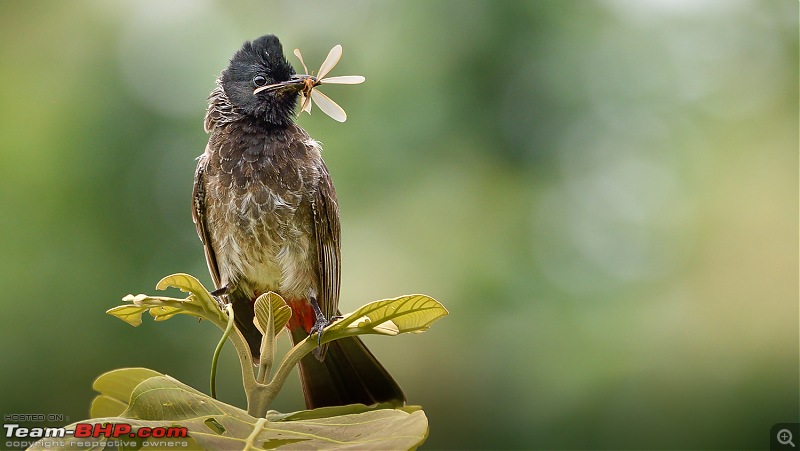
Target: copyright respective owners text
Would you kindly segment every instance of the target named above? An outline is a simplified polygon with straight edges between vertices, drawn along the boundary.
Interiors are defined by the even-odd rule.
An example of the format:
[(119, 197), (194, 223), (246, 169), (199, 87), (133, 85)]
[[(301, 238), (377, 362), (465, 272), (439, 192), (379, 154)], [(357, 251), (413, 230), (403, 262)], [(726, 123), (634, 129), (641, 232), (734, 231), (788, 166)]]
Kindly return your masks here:
[(109, 422), (101, 423), (85, 421), (70, 425), (69, 417), (59, 414), (29, 413), (4, 414), (3, 430), (4, 438), (1, 448), (8, 449), (24, 449), (34, 445), (39, 448), (60, 449), (127, 448), (185, 448), (189, 446), (187, 428), (178, 426), (149, 426), (140, 421), (136, 424), (121, 422)]
[(800, 435), (800, 423), (777, 423), (770, 428), (770, 450), (800, 450), (798, 447), (798, 439)]

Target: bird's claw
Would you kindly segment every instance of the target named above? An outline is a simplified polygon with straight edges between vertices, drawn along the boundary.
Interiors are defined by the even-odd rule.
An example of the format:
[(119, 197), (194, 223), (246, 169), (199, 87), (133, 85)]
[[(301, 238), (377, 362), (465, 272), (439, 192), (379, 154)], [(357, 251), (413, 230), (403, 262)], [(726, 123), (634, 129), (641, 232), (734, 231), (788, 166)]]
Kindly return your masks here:
[(336, 320), (342, 317), (333, 317), (330, 319), (326, 319), (323, 314), (320, 313), (316, 315), (315, 325), (311, 329), (310, 334), (318, 333), (318, 346), (321, 346), (321, 341), (325, 328)]
[(210, 292), (211, 295), (217, 303), (220, 310), (224, 312), (226, 303), (222, 298), (222, 296), (228, 294), (228, 286), (224, 286), (220, 288)]
[(318, 347), (321, 346), (321, 341), (325, 328), (337, 320), (342, 318), (342, 316), (334, 316), (329, 319), (326, 318), (322, 312), (315, 298), (311, 298), (311, 304), (315, 314), (315, 322), (309, 333), (311, 335), (318, 332)]

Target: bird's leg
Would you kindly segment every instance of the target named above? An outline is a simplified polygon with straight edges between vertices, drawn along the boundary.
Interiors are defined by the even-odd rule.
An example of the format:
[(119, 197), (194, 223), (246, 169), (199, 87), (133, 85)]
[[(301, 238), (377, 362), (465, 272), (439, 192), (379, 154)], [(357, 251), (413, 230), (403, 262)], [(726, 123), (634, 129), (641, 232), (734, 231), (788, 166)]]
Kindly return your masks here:
[(225, 303), (222, 299), (221, 296), (229, 294), (229, 286), (225, 285), (211, 292), (210, 293), (218, 303), (219, 308), (223, 311), (225, 310)]
[(327, 319), (323, 313), (315, 297), (311, 296), (310, 299), (310, 303), (315, 314), (315, 322), (309, 333), (312, 335), (316, 332), (318, 332), (318, 346), (321, 346), (321, 340), (323, 333), (323, 329), (341, 317), (332, 317), (331, 319)]

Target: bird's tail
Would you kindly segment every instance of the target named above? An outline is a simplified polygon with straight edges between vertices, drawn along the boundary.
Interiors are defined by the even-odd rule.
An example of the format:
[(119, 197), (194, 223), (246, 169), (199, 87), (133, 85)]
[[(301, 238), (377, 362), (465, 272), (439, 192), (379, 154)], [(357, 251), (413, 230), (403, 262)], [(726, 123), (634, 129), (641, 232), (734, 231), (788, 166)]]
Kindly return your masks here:
[[(361, 403), (368, 405), (386, 402), (399, 406), (405, 404), (406, 399), (402, 390), (392, 377), (358, 337), (346, 337), (323, 345), (322, 362), (312, 352), (300, 361), (299, 371), (307, 409), (320, 407)], [(245, 298), (233, 297), (233, 304), (237, 326), (248, 342), (254, 361), (258, 361), (260, 352), (261, 334), (252, 322), (254, 316), (252, 302), (240, 301)], [(293, 310), (293, 315), (287, 327), (295, 344), (309, 336), (308, 330), (312, 328), (315, 316), (309, 304), (291, 305)]]
[[(300, 360), (300, 376), (307, 409), (311, 409), (320, 407), (361, 403), (368, 405), (386, 402), (404, 406), (406, 399), (403, 391), (388, 372), (378, 361), (358, 337), (348, 337), (330, 342), (323, 360), (318, 360), (312, 353)], [(307, 337), (308, 333), (301, 327), (295, 327), (290, 330), (293, 342), (297, 343)]]

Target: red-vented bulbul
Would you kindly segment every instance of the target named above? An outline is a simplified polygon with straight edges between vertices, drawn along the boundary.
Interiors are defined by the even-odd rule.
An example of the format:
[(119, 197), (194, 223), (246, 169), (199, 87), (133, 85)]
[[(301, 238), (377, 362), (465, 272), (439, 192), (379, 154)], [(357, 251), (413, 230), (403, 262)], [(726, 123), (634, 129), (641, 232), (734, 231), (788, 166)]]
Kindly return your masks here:
[[(321, 146), (294, 122), (294, 110), (307, 75), (297, 75), (285, 57), (279, 39), (273, 35), (266, 35), (243, 45), (217, 80), (209, 99), (204, 129), (211, 135), (196, 169), (193, 194), (193, 216), (216, 288), (215, 292), (233, 305), (237, 327), (246, 338), (255, 362), (259, 358), (261, 335), (253, 323), (255, 298), (264, 292), (275, 291), (286, 300), (294, 313), (287, 327), (295, 343), (322, 329), (338, 311), (340, 280), (340, 226), (337, 199), (330, 175), (321, 155)], [(300, 365), (300, 375), (307, 408), (354, 403), (372, 404), (378, 402), (405, 403), (405, 397), (400, 387), (358, 338), (352, 337), (328, 343), (303, 359)], [(260, 87), (277, 84), (277, 88), (254, 92)]]

